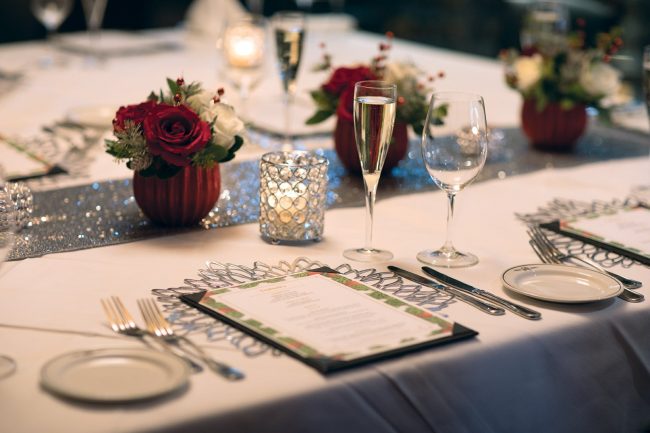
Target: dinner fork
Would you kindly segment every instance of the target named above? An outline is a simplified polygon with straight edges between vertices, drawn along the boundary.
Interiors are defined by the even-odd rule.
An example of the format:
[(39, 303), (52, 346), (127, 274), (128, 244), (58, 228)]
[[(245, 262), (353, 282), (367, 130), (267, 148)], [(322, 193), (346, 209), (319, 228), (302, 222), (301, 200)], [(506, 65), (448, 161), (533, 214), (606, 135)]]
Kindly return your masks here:
[[(124, 305), (119, 297), (113, 296), (108, 299), (101, 299), (101, 304), (105, 314), (113, 331), (120, 334), (140, 338), (147, 347), (153, 348), (151, 344), (146, 340), (146, 336), (153, 336), (146, 331), (140, 328), (134, 321), (131, 315)], [(162, 345), (163, 350), (176, 356), (184, 361), (195, 374), (203, 371), (203, 367), (187, 357), (173, 351), (167, 345)]]
[[(538, 228), (536, 233), (532, 226), (528, 233), (530, 237), (529, 243), (540, 260), (545, 263), (563, 264), (570, 261), (571, 258), (576, 259), (599, 272), (610, 274), (603, 269), (578, 258), (572, 255), (561, 253), (545, 236)], [(621, 282), (624, 291), (617, 297), (629, 302), (642, 302), (645, 296), (629, 289)]]
[(539, 246), (542, 248), (543, 252), (547, 252), (551, 256), (562, 262), (575, 261), (581, 263), (581, 266), (585, 265), (595, 269), (602, 273), (605, 273), (621, 282), (626, 289), (637, 289), (643, 286), (640, 281), (632, 280), (607, 270), (592, 261), (583, 259), (575, 255), (562, 253), (548, 238), (539, 226), (530, 226), (528, 232), (532, 239), (536, 239)]
[(175, 334), (171, 326), (160, 311), (155, 303), (152, 299), (139, 299), (137, 302), (146, 324), (148, 330), (157, 337), (182, 349), (182, 344), (186, 344), (192, 348), (194, 353), (213, 371), (231, 381), (240, 380), (245, 377), (244, 373), (239, 370), (224, 363), (213, 359), (198, 345), (186, 337)]

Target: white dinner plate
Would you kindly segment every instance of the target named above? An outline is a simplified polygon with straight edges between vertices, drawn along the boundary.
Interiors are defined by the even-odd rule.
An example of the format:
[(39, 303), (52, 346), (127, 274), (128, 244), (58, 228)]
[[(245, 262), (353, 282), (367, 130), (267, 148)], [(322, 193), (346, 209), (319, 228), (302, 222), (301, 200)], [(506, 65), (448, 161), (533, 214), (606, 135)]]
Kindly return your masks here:
[(590, 302), (608, 299), (619, 295), (623, 290), (621, 284), (613, 278), (602, 273), (589, 269), (571, 266), (554, 264), (532, 264), (513, 267), (505, 271), (502, 276), (502, 281), (506, 287), (516, 292), (530, 297), (547, 301), (563, 303), (579, 303)]
[(67, 113), (67, 119), (71, 122), (85, 127), (101, 129), (110, 129), (117, 110), (115, 107), (103, 105), (91, 105), (87, 106), (81, 106), (70, 109)]
[(126, 349), (102, 349), (71, 352), (55, 358), (44, 365), (41, 371), (41, 382), (44, 387), (52, 392), (67, 397), (86, 401), (105, 402), (120, 402), (147, 399), (169, 393), (187, 384), (190, 371), (183, 361), (169, 354), (138, 348), (128, 348)]

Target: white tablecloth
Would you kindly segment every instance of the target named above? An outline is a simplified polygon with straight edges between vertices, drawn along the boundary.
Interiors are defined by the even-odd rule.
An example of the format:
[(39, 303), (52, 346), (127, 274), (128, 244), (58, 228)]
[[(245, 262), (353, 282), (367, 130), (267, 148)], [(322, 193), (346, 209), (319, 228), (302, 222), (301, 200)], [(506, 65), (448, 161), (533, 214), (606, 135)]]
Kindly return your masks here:
[[(514, 212), (531, 212), (554, 198), (606, 200), (627, 195), (634, 186), (650, 184), (650, 157), (562, 169), (554, 169), (473, 185), (458, 195), (455, 244), (480, 256), (478, 266), (448, 272), (454, 276), (542, 311), (543, 319), (534, 323), (509, 313), (501, 317), (488, 316), (463, 303), (455, 302), (440, 313), (480, 332), (477, 338), (326, 376), (287, 356), (247, 357), (227, 343), (208, 343), (196, 338), (210, 353), (246, 371), (246, 380), (231, 384), (208, 372), (192, 376), (189, 388), (170, 397), (145, 403), (101, 406), (63, 401), (39, 388), (39, 369), (52, 357), (74, 350), (113, 347), (138, 347), (139, 342), (112, 335), (103, 317), (98, 299), (118, 294), (136, 312), (135, 299), (150, 296), (152, 289), (180, 286), (209, 260), (250, 265), (256, 260), (271, 263), (306, 256), (333, 266), (346, 262), (340, 252), (362, 242), (364, 211), (360, 208), (327, 211), (324, 241), (303, 247), (274, 246), (261, 241), (256, 223), (6, 263), (0, 279), (0, 352), (14, 357), (19, 369), (0, 383), (0, 432), (179, 432), (184, 431), (257, 432), (363, 432), (590, 432), (639, 431), (650, 426), (650, 303), (630, 304), (617, 299), (593, 304), (565, 305), (538, 302), (504, 291), (499, 275), (510, 266), (537, 262)], [(138, 59), (113, 59), (101, 70), (37, 71), (22, 88), (0, 99), (0, 131), (24, 134), (62, 116), (68, 108), (78, 104), (122, 104), (130, 98), (136, 101), (161, 82), (161, 77), (182, 73), (189, 79), (215, 80), (207, 43), (187, 42), (186, 51)], [(445, 196), (432, 192), (379, 200), (376, 209), (375, 244), (394, 251), (393, 264), (414, 270), (420, 268), (414, 256), (420, 249), (440, 246), (445, 234)], [(406, 53), (431, 70), (446, 69), (448, 76), (440, 88), (460, 88), (484, 94), (493, 123), (515, 124), (519, 98), (503, 86), (499, 64), (398, 41), (394, 53)], [(377, 40), (367, 34), (327, 35), (354, 48), (334, 53), (337, 62), (350, 61), (373, 49)], [(42, 48), (25, 44), (0, 48), (0, 59), (26, 59)], [(615, 270), (650, 285), (650, 269), (638, 266)], [(110, 170), (103, 160), (92, 173), (96, 179), (127, 174)], [(51, 330), (89, 331), (101, 336), (85, 336)]]

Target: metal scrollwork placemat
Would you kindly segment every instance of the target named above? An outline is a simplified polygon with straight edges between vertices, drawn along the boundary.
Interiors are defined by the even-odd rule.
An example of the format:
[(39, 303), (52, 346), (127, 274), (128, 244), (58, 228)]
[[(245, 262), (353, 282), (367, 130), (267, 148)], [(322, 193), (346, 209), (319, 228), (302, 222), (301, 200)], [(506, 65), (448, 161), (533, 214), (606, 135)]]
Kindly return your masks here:
[[(650, 203), (650, 186), (636, 187), (631, 195), (624, 199), (614, 199), (610, 201), (596, 201), (588, 202), (564, 199), (556, 199), (539, 208), (536, 212), (525, 214), (516, 214), (517, 218), (528, 225), (537, 225), (570, 218), (611, 213), (622, 209)], [(627, 268), (637, 265), (646, 266), (631, 258), (627, 257), (615, 252), (606, 250), (580, 240), (568, 237), (550, 230), (545, 230), (546, 235), (554, 245), (568, 254), (586, 257), (604, 267), (608, 268), (618, 265)]]
[[(282, 261), (275, 266), (255, 261), (251, 267), (229, 263), (207, 262), (205, 268), (199, 270), (196, 278), (186, 279), (181, 287), (151, 290), (162, 305), (170, 323), (180, 335), (204, 335), (208, 342), (227, 341), (248, 356), (257, 356), (267, 353), (279, 354), (281, 353), (251, 336), (189, 306), (180, 300), (179, 296), (287, 274), (309, 269), (315, 269), (328, 265), (300, 256), (292, 262)], [(373, 268), (361, 270), (357, 270), (348, 264), (344, 264), (332, 268), (344, 275), (440, 314), (443, 309), (455, 301), (453, 295), (431, 288), (409, 282), (391, 272), (377, 270)]]

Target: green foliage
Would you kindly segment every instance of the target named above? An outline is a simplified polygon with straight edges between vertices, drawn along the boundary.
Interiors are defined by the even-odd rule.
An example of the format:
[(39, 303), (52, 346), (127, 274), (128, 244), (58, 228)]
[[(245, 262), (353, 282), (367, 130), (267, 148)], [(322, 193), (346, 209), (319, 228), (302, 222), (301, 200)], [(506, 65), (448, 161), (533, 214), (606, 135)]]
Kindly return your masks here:
[(328, 93), (321, 89), (317, 89), (309, 93), (316, 105), (317, 109), (316, 113), (309, 118), (305, 123), (311, 125), (323, 122), (335, 113), (338, 103), (338, 98)]

